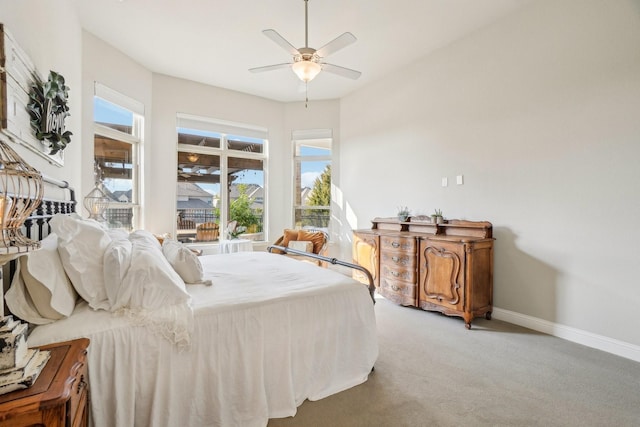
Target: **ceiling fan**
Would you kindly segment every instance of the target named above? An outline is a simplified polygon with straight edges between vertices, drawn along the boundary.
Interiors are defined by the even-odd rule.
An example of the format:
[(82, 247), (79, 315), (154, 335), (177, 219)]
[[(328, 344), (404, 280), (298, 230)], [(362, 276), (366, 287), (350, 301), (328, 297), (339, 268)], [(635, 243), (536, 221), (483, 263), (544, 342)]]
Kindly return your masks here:
[(323, 70), (337, 75), (355, 80), (360, 77), (361, 72), (355, 70), (324, 62), (323, 59), (341, 49), (353, 43), (357, 40), (355, 36), (349, 32), (344, 33), (317, 50), (308, 46), (308, 0), (304, 0), (305, 4), (305, 46), (297, 49), (276, 31), (272, 29), (263, 30), (262, 33), (284, 49), (293, 57), (293, 62), (283, 63), (272, 65), (253, 68), (249, 69), (250, 72), (256, 73), (291, 67), (294, 72), (303, 82), (307, 83), (312, 80)]

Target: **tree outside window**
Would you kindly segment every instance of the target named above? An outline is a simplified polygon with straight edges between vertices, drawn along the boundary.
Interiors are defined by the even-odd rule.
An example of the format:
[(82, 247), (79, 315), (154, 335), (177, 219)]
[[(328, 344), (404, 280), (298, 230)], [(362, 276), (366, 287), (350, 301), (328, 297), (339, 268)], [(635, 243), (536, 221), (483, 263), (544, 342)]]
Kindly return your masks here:
[(332, 143), (331, 130), (322, 130), (299, 131), (293, 131), (294, 145), (294, 192), (293, 196), (294, 204), (294, 223), (296, 228), (315, 228), (324, 229), (328, 232), (330, 227), (331, 211), (331, 149)]
[(230, 206), (230, 221), (236, 221), (238, 226), (246, 227), (246, 233), (254, 233), (262, 231), (260, 220), (262, 216), (258, 209), (254, 209), (255, 197), (250, 197), (247, 193), (247, 184), (238, 184), (238, 190), (239, 194), (237, 198), (231, 201)]
[(314, 181), (314, 185), (307, 199), (307, 206), (311, 206), (322, 207), (322, 209), (307, 209), (303, 210), (302, 225), (305, 226), (327, 228), (329, 224), (330, 212), (329, 208), (331, 200), (331, 165), (326, 165), (325, 169), (319, 177)]

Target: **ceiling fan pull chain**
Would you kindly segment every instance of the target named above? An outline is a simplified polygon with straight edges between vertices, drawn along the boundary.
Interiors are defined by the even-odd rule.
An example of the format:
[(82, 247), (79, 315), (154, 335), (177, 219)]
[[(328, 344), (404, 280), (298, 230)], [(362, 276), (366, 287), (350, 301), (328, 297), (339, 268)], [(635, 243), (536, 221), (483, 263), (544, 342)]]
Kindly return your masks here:
[(308, 82), (305, 82), (305, 108), (308, 108)]

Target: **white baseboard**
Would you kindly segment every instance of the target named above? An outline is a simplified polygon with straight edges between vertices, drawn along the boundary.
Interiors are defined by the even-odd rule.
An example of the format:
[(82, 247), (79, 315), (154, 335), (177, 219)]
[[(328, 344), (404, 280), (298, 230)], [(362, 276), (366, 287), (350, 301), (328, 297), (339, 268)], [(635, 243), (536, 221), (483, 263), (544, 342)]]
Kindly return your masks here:
[(582, 330), (551, 322), (519, 313), (494, 307), (492, 313), (492, 317), (499, 320), (514, 324), (554, 336), (610, 353), (639, 362), (640, 362), (640, 346), (634, 345), (626, 342), (595, 334)]

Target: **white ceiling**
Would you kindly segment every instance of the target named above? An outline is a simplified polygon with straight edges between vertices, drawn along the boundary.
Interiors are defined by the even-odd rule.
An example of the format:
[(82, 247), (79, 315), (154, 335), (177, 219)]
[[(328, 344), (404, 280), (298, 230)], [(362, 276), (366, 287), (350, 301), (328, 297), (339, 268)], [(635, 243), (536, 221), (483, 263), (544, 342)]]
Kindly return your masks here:
[[(249, 68), (291, 61), (288, 53), (261, 33), (265, 29), (274, 29), (296, 47), (304, 47), (304, 0), (72, 0), (84, 28), (132, 58), (151, 71), (286, 102), (304, 100), (304, 86), (289, 68), (256, 74), (250, 73)], [(308, 86), (309, 99), (328, 99), (339, 98), (417, 60), (432, 51), (463, 37), (526, 4), (529, 0), (309, 0), (309, 46), (317, 49), (348, 30), (359, 39), (353, 44), (328, 57), (326, 62), (362, 71), (362, 76), (356, 81), (322, 71)]]

